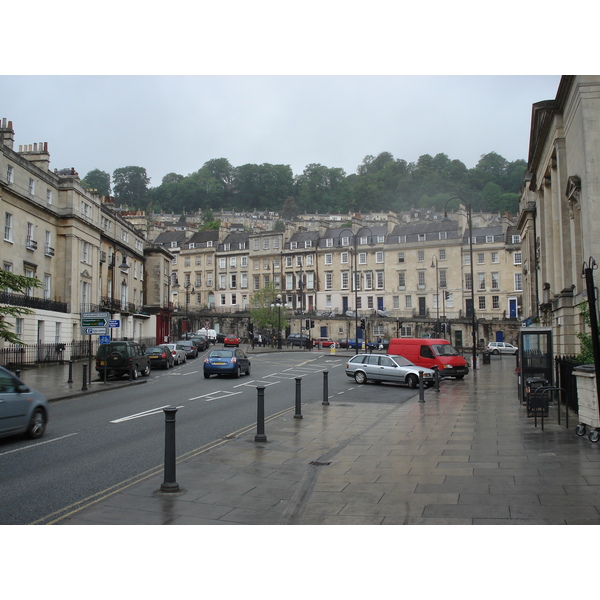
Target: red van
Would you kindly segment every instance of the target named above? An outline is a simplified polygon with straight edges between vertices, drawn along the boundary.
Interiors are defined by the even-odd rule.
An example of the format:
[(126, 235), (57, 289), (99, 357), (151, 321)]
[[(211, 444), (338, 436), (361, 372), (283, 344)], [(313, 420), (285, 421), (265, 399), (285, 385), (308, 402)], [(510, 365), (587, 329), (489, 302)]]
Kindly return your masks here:
[(461, 380), (469, 371), (469, 365), (463, 356), (445, 339), (425, 338), (396, 338), (390, 340), (388, 354), (396, 354), (405, 357), (416, 365), (432, 369), (436, 365), (441, 377), (454, 377)]

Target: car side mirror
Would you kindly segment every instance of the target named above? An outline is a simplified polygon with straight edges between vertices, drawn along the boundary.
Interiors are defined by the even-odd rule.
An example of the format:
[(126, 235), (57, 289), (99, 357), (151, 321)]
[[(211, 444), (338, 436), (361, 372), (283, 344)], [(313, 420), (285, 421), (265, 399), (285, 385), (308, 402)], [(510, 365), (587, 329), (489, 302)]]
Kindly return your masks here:
[(30, 392), (30, 388), (26, 385), (24, 384), (20, 384), (16, 387), (16, 391), (19, 393), (26, 393)]

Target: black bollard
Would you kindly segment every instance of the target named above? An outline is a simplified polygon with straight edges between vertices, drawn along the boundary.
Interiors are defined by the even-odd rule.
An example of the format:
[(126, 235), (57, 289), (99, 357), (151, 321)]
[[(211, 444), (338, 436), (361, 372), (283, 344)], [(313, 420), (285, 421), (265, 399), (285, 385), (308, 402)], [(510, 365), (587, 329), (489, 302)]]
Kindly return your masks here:
[(433, 366), (434, 372), (434, 388), (436, 392), (440, 392), (439, 381), (439, 372), (437, 364), (436, 366)]
[(164, 480), (159, 490), (171, 493), (180, 491), (179, 485), (176, 481), (176, 458), (175, 435), (175, 424), (176, 420), (175, 415), (178, 409), (174, 407), (168, 407), (163, 409), (165, 416), (165, 439)]
[(266, 442), (267, 438), (265, 434), (264, 421), (264, 394), (265, 386), (257, 386), (257, 432), (255, 436), (255, 442)]
[(295, 409), (294, 419), (302, 419), (303, 417), (301, 413), (301, 385), (302, 377), (295, 377), (296, 384)]
[(82, 366), (83, 374), (83, 384), (81, 390), (84, 391), (88, 390), (87, 379), (87, 364), (83, 364)]
[(423, 376), (423, 372), (421, 369), (419, 372), (419, 402), (425, 402), (424, 397), (424, 389)]
[(328, 405), (330, 404), (328, 398), (328, 371), (326, 370), (327, 371), (323, 371), (323, 398), (322, 405)]
[(20, 369), (16, 369), (14, 372), (17, 377), (22, 380), (21, 375), (21, 371)]
[(73, 383), (73, 376), (72, 372), (73, 366), (73, 361), (71, 358), (69, 361), (68, 379), (67, 383)]

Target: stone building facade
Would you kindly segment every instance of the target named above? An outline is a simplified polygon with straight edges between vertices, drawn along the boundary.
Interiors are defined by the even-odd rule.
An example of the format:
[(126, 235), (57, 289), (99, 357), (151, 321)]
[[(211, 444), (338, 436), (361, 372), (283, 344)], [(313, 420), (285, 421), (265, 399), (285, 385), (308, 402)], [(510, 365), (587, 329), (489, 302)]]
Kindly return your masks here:
[(521, 234), (523, 261), (523, 315), (527, 324), (538, 324), (552, 328), (555, 354), (568, 355), (578, 354), (580, 348), (577, 333), (585, 328), (580, 312), (580, 306), (586, 299), (585, 283), (581, 276), (584, 262), (588, 263), (590, 259), (600, 260), (600, 236), (597, 231), (600, 220), (600, 76), (562, 76), (555, 99), (537, 102), (532, 108), (528, 170), (521, 195), (518, 226)]

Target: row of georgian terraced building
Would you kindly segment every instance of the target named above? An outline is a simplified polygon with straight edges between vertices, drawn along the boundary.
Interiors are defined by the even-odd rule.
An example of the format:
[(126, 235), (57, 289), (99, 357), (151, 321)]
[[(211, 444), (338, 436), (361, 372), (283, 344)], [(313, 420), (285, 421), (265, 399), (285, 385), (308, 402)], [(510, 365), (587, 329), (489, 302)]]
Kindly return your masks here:
[(457, 206), (457, 211), (446, 216), (442, 212), (415, 213), (400, 221), (391, 213), (386, 223), (366, 223), (358, 217), (343, 227), (321, 227), (311, 231), (301, 225), (289, 224), (285, 231), (250, 232), (222, 226), (220, 231), (187, 232), (171, 231), (161, 233), (154, 242), (173, 253), (171, 289), (180, 332), (215, 323), (243, 337), (248, 335), (249, 315), (254, 292), (273, 287), (285, 305), (288, 332), (300, 332), (309, 318), (314, 324), (309, 333), (314, 337), (355, 337), (356, 320), (366, 319), (367, 339), (433, 334), (436, 330), (461, 347), (471, 344), (473, 297), (478, 328), (478, 340), (496, 339), (499, 332), (506, 340), (515, 341), (521, 314), (522, 271), (519, 233), (510, 217), (490, 214), (472, 214), (472, 246), (466, 210)]
[(519, 232), (509, 216), (473, 213), (470, 229), (465, 210), (456, 200), (448, 218), (441, 212), (388, 215), (386, 222), (355, 219), (341, 227), (309, 227), (301, 221), (287, 224), (284, 231), (262, 229), (252, 232), (224, 224), (219, 231), (167, 231), (152, 240), (122, 216), (111, 201), (83, 187), (75, 168), (51, 170), (47, 142), (15, 147), (13, 123), (4, 119), (0, 123), (0, 217), (4, 226), (0, 267), (5, 271), (38, 278), (43, 285), (24, 294), (2, 290), (0, 304), (24, 306), (34, 312), (16, 319), (7, 318), (25, 345), (44, 345), (42, 359), (56, 357), (53, 348), (87, 338), (82, 329), (82, 314), (105, 313), (116, 326), (109, 331), (112, 339), (132, 339), (155, 343), (207, 324), (219, 331), (247, 336), (253, 294), (272, 285), (282, 296), (290, 332), (299, 332), (308, 318), (314, 322), (310, 335), (334, 338), (354, 337), (357, 320), (365, 318), (368, 338), (432, 334), (439, 322), (439, 330), (460, 347), (471, 344), (473, 298), (478, 340), (494, 339), (500, 332), (508, 341), (514, 341), (521, 317), (522, 268)]

